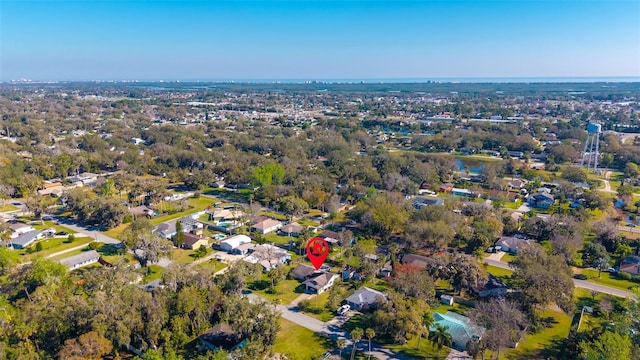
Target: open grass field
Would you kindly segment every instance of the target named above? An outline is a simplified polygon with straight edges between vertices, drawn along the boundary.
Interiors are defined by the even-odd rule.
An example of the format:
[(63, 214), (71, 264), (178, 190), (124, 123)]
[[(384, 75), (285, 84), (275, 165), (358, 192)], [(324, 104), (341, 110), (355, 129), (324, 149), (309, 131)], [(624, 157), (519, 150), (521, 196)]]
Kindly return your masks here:
[(0, 212), (10, 212), (18, 210), (19, 209), (15, 206), (10, 204), (5, 204), (0, 206)]
[(563, 340), (568, 336), (572, 320), (572, 316), (559, 312), (546, 309), (539, 311), (538, 316), (544, 319), (548, 325), (540, 331), (536, 333), (526, 335), (517, 348), (508, 350), (505, 355), (504, 359), (533, 359), (558, 358), (558, 352), (562, 351)]
[(167, 215), (159, 216), (155, 218), (151, 219), (151, 223), (155, 225), (164, 222), (180, 218), (188, 215), (192, 213), (205, 210), (208, 206), (212, 206), (219, 201), (205, 197), (198, 198), (189, 198), (188, 200), (190, 208), (184, 211), (179, 212), (172, 214)]
[(499, 278), (511, 277), (513, 271), (505, 269), (504, 269), (490, 265), (484, 265), (488, 272), (493, 275)]
[(283, 221), (288, 219), (289, 218), (285, 215), (278, 213), (267, 211), (260, 211), (259, 215), (261, 215), (271, 217), (275, 219)]
[(266, 274), (262, 274), (261, 278), (248, 284), (248, 288), (260, 296), (265, 298), (270, 301), (280, 301), (281, 304), (288, 304), (290, 303), (299, 296), (304, 293), (305, 288), (299, 281), (291, 279), (281, 280), (276, 284), (274, 294), (269, 289), (271, 283)]
[(327, 291), (310, 299), (310, 306), (306, 309), (305, 309), (304, 313), (310, 316), (320, 320), (326, 322), (330, 320), (335, 316), (333, 311), (327, 308), (327, 303), (329, 292)]
[[(31, 254), (26, 253), (26, 250), (20, 250), (19, 253), (24, 256), (24, 260), (27, 261), (35, 257), (41, 256), (46, 257), (54, 253), (80, 246), (87, 245), (95, 239), (88, 237), (84, 237), (76, 238), (73, 242), (69, 243), (66, 237), (64, 238), (49, 238), (36, 241), (42, 244), (42, 250)], [(64, 256), (69, 256), (67, 252)]]
[(112, 229), (102, 232), (106, 235), (112, 238), (119, 239), (120, 234), (129, 226), (128, 222), (127, 224), (122, 224)]
[(161, 279), (164, 271), (164, 268), (160, 266), (156, 265), (151, 265), (146, 268), (147, 272), (142, 281), (142, 283), (147, 283), (152, 280)]
[(214, 259), (211, 259), (211, 260), (200, 263), (192, 267), (195, 269), (201, 270), (202, 269), (207, 269), (211, 270), (212, 273), (215, 273), (226, 268), (228, 266), (226, 263), (218, 261)]
[(289, 243), (291, 237), (278, 235), (275, 231), (264, 236), (265, 241), (271, 243), (278, 245), (285, 245)]
[(446, 347), (443, 347), (440, 352), (440, 356), (438, 358), (438, 351), (424, 336), (420, 341), (420, 346), (418, 349), (418, 337), (413, 337), (407, 341), (404, 345), (390, 344), (384, 345), (393, 351), (418, 359), (444, 359), (448, 356), (450, 349)]
[(334, 347), (333, 341), (321, 335), (315, 333), (310, 330), (284, 319), (280, 319), (280, 329), (274, 347), (274, 352), (287, 355), (287, 359), (296, 360), (304, 360), (313, 359), (320, 356)]

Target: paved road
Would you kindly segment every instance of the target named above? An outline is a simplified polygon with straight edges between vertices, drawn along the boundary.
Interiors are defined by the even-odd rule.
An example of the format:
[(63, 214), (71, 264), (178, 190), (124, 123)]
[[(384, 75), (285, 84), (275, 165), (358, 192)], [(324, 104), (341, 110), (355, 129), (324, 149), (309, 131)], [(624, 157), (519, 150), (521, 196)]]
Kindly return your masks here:
[[(636, 296), (631, 292), (598, 284), (584, 280), (573, 279), (575, 286), (589, 290), (594, 290), (603, 293), (620, 297), (629, 298)], [(510, 270), (514, 269), (507, 263), (486, 258), (483, 260), (486, 264), (505, 269)]]
[[(327, 323), (306, 315), (298, 311), (294, 306), (288, 305), (277, 305), (276, 308), (281, 314), (283, 318), (306, 328), (310, 330), (323, 335), (333, 340), (342, 339), (346, 339), (348, 346), (343, 350), (343, 354), (349, 354), (353, 345), (348, 333), (338, 326), (331, 322)], [(372, 343), (372, 350), (371, 354), (373, 358), (384, 360), (410, 360), (415, 358), (400, 354), (394, 352), (377, 344)], [(247, 295), (251, 302), (265, 302), (269, 303), (269, 301), (252, 293)], [(368, 341), (360, 341), (357, 348), (364, 353), (368, 352)]]
[(83, 226), (81, 226), (67, 219), (59, 217), (56, 217), (56, 219), (60, 225), (64, 226), (77, 232), (82, 233), (88, 236), (93, 238), (97, 241), (107, 244), (120, 244), (121, 241), (110, 237), (96, 230), (92, 230)]

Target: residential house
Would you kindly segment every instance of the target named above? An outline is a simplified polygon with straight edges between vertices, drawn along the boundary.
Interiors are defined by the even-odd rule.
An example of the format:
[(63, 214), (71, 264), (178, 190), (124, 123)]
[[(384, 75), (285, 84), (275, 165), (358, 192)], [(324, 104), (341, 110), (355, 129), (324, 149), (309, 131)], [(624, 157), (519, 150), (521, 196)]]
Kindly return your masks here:
[(414, 199), (412, 203), (415, 209), (418, 210), (422, 209), (423, 207), (430, 206), (443, 206), (445, 202), (443, 198), (434, 197), (428, 198), (423, 198), (419, 197)]
[(257, 232), (261, 234), (267, 234), (275, 231), (282, 228), (283, 224), (280, 221), (270, 218), (265, 219), (265, 220), (255, 223), (251, 226), (252, 231)]
[(220, 323), (206, 331), (197, 338), (197, 348), (201, 351), (216, 351), (218, 350), (233, 351), (246, 345), (247, 341), (246, 339), (241, 339), (235, 331), (226, 323)]
[(233, 253), (235, 249), (241, 245), (251, 243), (251, 239), (246, 235), (235, 235), (224, 240), (220, 242), (220, 250), (225, 251), (229, 253)]
[(98, 262), (100, 258), (100, 254), (95, 250), (91, 250), (60, 260), (60, 264), (67, 266), (71, 270), (73, 270), (85, 266)]
[(627, 256), (620, 262), (619, 271), (628, 273), (634, 275), (640, 275), (640, 256)]
[(192, 233), (195, 231), (193, 230), (198, 231), (203, 230), (203, 224), (197, 220), (190, 216), (186, 216), (181, 218), (177, 221), (180, 221), (184, 233)]
[(460, 188), (453, 188), (451, 191), (452, 195), (458, 197), (475, 198), (479, 197), (479, 194), (468, 189)]
[(243, 259), (250, 263), (262, 265), (265, 271), (268, 271), (274, 268), (291, 260), (291, 256), (284, 250), (280, 248), (273, 245), (267, 244), (262, 244), (256, 246), (251, 254)]
[(156, 279), (144, 284), (142, 284), (138, 285), (138, 287), (148, 292), (153, 292), (153, 291), (161, 289), (165, 287), (161, 279)]
[(300, 235), (304, 229), (303, 226), (302, 226), (297, 223), (293, 222), (286, 225), (282, 227), (279, 231), (279, 233), (285, 236), (292, 236), (296, 237)]
[(305, 286), (305, 291), (309, 293), (321, 294), (331, 288), (338, 277), (338, 275), (333, 273), (327, 272), (323, 272), (315, 276), (310, 278), (303, 282)]
[(344, 241), (353, 242), (353, 239), (344, 239), (344, 238), (343, 234), (336, 232), (328, 230), (325, 230), (316, 236), (323, 239), (332, 246), (335, 245), (339, 245)]
[(201, 235), (197, 235), (190, 233), (184, 233), (184, 241), (182, 245), (182, 247), (187, 249), (196, 250), (203, 246), (207, 247), (208, 245), (208, 241), (205, 237)]
[(413, 267), (424, 269), (432, 262), (428, 257), (420, 255), (414, 254), (406, 254), (402, 256), (401, 262), (403, 265), (407, 265)]
[(490, 274), (489, 274), (487, 282), (483, 286), (479, 287), (472, 288), (473, 293), (477, 296), (482, 298), (489, 297), (505, 297), (508, 291), (508, 287), (501, 280)]
[(131, 215), (138, 216), (147, 216), (151, 217), (155, 216), (156, 212), (148, 207), (144, 205), (134, 207), (130, 207), (128, 210)]
[(162, 223), (157, 225), (153, 230), (153, 233), (165, 239), (169, 239), (176, 235), (176, 226), (174, 222), (165, 222), (167, 223)]
[(252, 251), (256, 245), (252, 243), (244, 243), (246, 244), (242, 244), (237, 247), (233, 249), (231, 253), (237, 255), (246, 255)]
[(350, 305), (351, 309), (359, 310), (363, 310), (375, 308), (377, 302), (386, 300), (387, 296), (383, 293), (379, 291), (366, 287), (362, 287), (353, 294), (346, 299), (347, 303)]
[(554, 196), (547, 192), (539, 191), (538, 193), (532, 194), (528, 197), (528, 204), (533, 207), (536, 208), (549, 209), (553, 205), (555, 201)]
[(317, 271), (313, 266), (312, 266), (305, 264), (300, 264), (296, 266), (297, 267), (290, 272), (291, 276), (295, 279), (302, 281), (306, 280), (311, 277), (318, 272)]
[(519, 248), (525, 245), (530, 244), (530, 240), (522, 237), (516, 237), (502, 236), (496, 243), (496, 247), (501, 249), (502, 251), (507, 252), (513, 254), (517, 254)]
[(391, 276), (393, 269), (391, 262), (386, 262), (383, 267), (380, 269), (379, 274), (380, 277), (387, 277)]
[(439, 186), (439, 191), (442, 192), (447, 193), (451, 192), (454, 188), (454, 184), (450, 183), (444, 183)]
[(514, 180), (507, 181), (507, 185), (508, 185), (510, 189), (519, 190), (523, 188), (526, 184), (526, 182), (525, 180), (517, 179), (512, 179)]
[(507, 199), (508, 201), (512, 202), (516, 202), (517, 200), (517, 194), (513, 192), (496, 190), (489, 190), (488, 193), (488, 197), (490, 200), (494, 200), (499, 197), (503, 197)]
[(465, 351), (468, 343), (480, 340), (485, 330), (484, 328), (474, 325), (470, 319), (464, 316), (449, 311), (445, 314), (441, 314), (437, 312), (433, 314), (434, 324), (429, 330), (435, 330), (435, 325), (437, 324), (446, 327), (447, 331), (452, 337), (452, 348), (461, 351)]
[(9, 240), (6, 242), (15, 249), (23, 249), (28, 247), (33, 244), (36, 240), (40, 239), (42, 236), (40, 232), (36, 230), (33, 230), (26, 233), (20, 234), (19, 236)]
[(10, 223), (9, 227), (12, 232), (10, 236), (11, 238), (15, 238), (21, 235), (35, 230), (32, 226), (24, 223), (18, 222), (14, 222)]

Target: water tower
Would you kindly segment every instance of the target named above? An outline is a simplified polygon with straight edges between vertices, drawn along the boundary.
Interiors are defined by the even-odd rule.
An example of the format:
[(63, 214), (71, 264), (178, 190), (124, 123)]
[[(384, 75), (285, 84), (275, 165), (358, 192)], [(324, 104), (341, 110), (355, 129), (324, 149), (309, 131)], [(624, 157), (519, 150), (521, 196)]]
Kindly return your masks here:
[(599, 140), (601, 132), (601, 125), (594, 123), (589, 123), (587, 127), (587, 135), (584, 149), (582, 155), (581, 168), (584, 168), (586, 158), (586, 166), (587, 172), (591, 167), (597, 173), (597, 168), (599, 156)]

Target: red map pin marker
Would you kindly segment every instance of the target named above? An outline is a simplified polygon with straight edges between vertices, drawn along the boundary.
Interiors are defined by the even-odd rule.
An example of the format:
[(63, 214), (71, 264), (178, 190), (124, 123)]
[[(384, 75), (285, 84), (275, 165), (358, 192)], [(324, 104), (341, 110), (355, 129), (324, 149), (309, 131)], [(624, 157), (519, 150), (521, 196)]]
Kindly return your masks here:
[(309, 259), (317, 271), (322, 266), (329, 253), (329, 246), (327, 242), (323, 239), (318, 237), (314, 237), (309, 240), (306, 247), (306, 251)]

